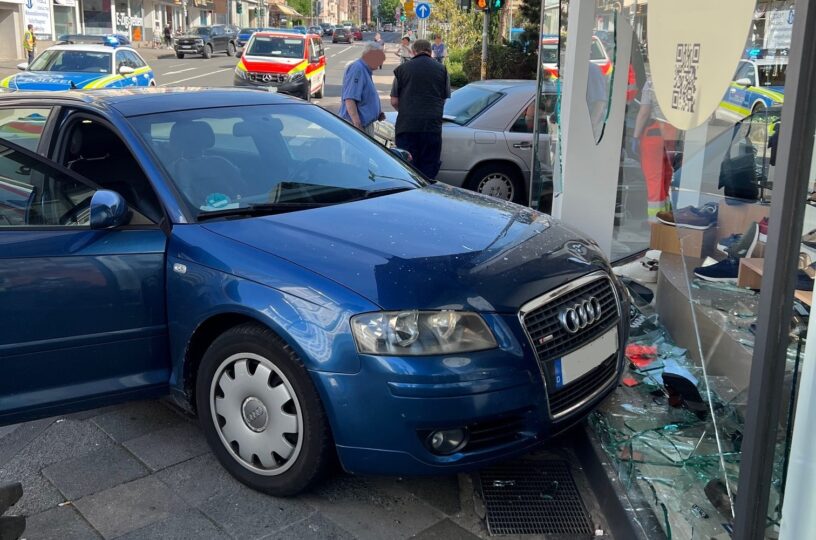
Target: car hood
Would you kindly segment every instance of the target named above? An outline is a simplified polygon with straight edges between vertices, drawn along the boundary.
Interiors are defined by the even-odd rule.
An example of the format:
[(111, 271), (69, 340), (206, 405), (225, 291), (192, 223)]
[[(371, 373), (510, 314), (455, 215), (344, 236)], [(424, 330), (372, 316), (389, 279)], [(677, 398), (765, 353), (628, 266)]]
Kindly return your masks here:
[(211, 36), (209, 35), (205, 35), (194, 33), (186, 33), (175, 37), (177, 38), (174, 39), (200, 39), (205, 40)]
[(308, 63), (304, 58), (265, 57), (257, 56), (252, 56), (246, 54), (242, 56), (240, 61), (248, 71), (253, 71), (267, 73), (277, 73), (286, 74), (294, 70), (305, 67)]
[(595, 247), (549, 217), (530, 209), (442, 184), (435, 185), (382, 197), (280, 215), (205, 223), (204, 227), (212, 232), (288, 260), (343, 285), (385, 309), (466, 309), (487, 312), (514, 313), (527, 301), (579, 276), (608, 266)]
[(55, 91), (75, 89), (82, 89), (104, 78), (111, 77), (109, 73), (63, 72), (27, 72), (13, 75), (3, 80), (0, 86), (6, 87), (12, 90), (34, 90)]

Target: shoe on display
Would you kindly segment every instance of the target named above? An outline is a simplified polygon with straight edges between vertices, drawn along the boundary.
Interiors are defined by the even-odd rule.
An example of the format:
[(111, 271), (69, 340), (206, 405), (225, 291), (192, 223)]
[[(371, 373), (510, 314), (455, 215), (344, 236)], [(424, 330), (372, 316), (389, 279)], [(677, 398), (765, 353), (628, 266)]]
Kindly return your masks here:
[(759, 222), (759, 240), (763, 242), (767, 242), (767, 237), (769, 220), (767, 216)]
[(729, 236), (718, 241), (716, 248), (719, 252), (726, 254), (728, 253), (729, 248), (740, 241), (742, 237), (742, 234), (733, 234)]
[(755, 252), (759, 239), (759, 228), (756, 222), (752, 222), (739, 241), (731, 246), (726, 252), (729, 257), (736, 258), (752, 258)]
[(806, 234), (802, 238), (802, 243), (808, 247), (816, 249), (816, 228)]
[(702, 230), (708, 229), (717, 222), (718, 210), (718, 205), (715, 203), (708, 203), (698, 208), (690, 206), (671, 212), (659, 212), (656, 217), (661, 222), (667, 225), (683, 228)]
[[(810, 276), (806, 270), (798, 270), (797, 275), (796, 290), (812, 292), (814, 289), (814, 278)], [(808, 267), (812, 270), (814, 268)]]
[(629, 336), (632, 341), (644, 341), (656, 337), (662, 330), (656, 321), (656, 316), (644, 316), (636, 306), (630, 305), (630, 332)]
[(706, 281), (721, 282), (736, 282), (739, 270), (739, 259), (729, 257), (717, 264), (695, 268), (694, 273), (695, 276)]

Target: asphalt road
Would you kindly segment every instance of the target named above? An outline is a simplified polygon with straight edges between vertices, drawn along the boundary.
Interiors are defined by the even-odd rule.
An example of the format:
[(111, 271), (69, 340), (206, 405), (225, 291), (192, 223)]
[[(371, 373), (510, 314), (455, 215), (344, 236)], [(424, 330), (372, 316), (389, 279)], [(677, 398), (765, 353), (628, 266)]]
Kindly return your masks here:
[[(222, 54), (207, 60), (196, 56), (179, 59), (167, 51), (155, 51), (148, 49), (141, 51), (155, 72), (157, 84), (161, 87), (181, 87), (185, 86), (206, 87), (231, 87), (233, 83), (233, 73), (237, 60)], [(363, 41), (347, 44), (332, 44), (330, 37), (323, 38), (327, 61), (326, 76), (326, 89), (323, 99), (313, 101), (315, 103), (335, 113), (339, 108), (343, 74), (347, 66), (359, 58), (364, 43), (373, 39), (373, 33), (365, 33)], [(391, 110), (387, 99), (393, 77), (393, 69), (397, 63), (395, 52), (399, 35), (395, 33), (383, 33), (382, 37), (386, 43), (386, 63), (381, 70), (374, 71), (374, 79), (381, 96), (385, 110)]]

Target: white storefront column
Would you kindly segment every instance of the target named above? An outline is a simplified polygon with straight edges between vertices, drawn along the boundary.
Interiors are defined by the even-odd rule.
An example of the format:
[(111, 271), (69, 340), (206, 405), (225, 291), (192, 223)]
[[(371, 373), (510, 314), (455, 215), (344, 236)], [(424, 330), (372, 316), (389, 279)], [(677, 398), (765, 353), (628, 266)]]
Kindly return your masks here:
[(586, 101), (590, 50), (596, 18), (595, 2), (572, 1), (569, 8), (565, 63), (561, 68), (564, 82), (561, 109), (561, 155), (563, 170), (563, 189), (553, 199), (553, 215), (571, 227), (595, 240), (607, 256), (611, 255), (615, 206), (619, 174), (626, 103), (626, 94), (633, 33), (629, 24), (621, 15), (617, 17), (617, 49), (609, 114), (602, 138), (597, 145)]

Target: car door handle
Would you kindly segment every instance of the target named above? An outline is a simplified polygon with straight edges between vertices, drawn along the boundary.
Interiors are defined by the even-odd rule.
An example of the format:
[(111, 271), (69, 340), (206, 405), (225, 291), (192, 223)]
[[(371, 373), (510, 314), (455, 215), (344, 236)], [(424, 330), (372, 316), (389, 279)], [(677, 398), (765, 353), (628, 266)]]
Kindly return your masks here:
[(529, 142), (520, 142), (522, 143), (517, 143), (513, 144), (513, 148), (522, 149), (527, 149), (532, 148), (532, 144)]

